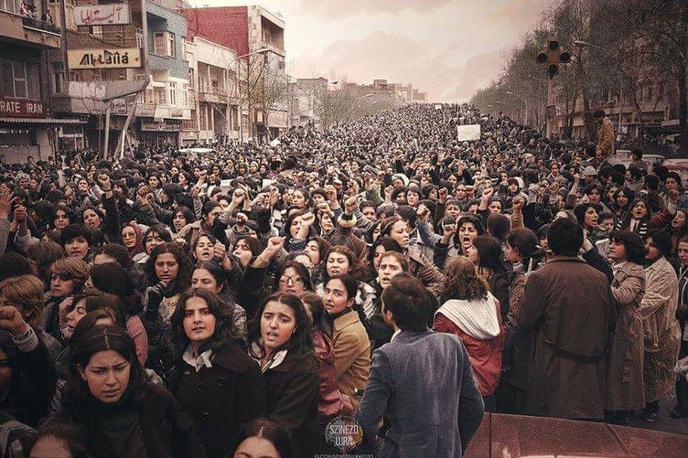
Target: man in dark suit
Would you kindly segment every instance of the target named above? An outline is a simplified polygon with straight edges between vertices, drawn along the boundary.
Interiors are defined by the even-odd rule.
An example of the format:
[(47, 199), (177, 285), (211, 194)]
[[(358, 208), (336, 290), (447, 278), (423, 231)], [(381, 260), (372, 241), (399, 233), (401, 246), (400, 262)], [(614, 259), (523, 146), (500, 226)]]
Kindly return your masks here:
[(427, 329), (428, 316), (432, 313), (432, 303), (425, 287), (412, 275), (404, 273), (396, 276), (382, 294), (382, 313), (386, 322), (395, 328), (391, 342), (374, 351), (369, 380), (355, 418), (363, 428), (366, 441), (370, 443), (375, 438), (377, 424), (383, 413), (390, 426), (384, 437), (381, 457), (460, 457), (480, 424), (484, 411), (483, 401), (475, 384), (467, 352), (460, 340), (454, 335), (439, 333)]

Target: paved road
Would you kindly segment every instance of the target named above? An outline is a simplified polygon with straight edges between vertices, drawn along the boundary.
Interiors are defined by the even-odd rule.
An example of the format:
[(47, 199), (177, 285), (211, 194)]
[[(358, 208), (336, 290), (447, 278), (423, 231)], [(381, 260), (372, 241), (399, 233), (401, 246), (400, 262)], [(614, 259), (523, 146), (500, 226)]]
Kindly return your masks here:
[(676, 404), (675, 398), (668, 401), (660, 403), (660, 412), (657, 421), (653, 424), (645, 422), (636, 415), (631, 418), (631, 426), (636, 427), (655, 430), (688, 435), (688, 418), (678, 419), (674, 419), (670, 417), (669, 413)]

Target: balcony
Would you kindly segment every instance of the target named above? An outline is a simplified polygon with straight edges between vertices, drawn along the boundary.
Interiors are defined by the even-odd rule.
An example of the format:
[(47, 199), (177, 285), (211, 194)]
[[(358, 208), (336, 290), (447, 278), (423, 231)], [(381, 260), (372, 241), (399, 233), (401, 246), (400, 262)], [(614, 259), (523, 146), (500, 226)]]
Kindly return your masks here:
[(202, 90), (198, 92), (198, 101), (202, 103), (225, 104), (228, 102), (228, 97), (227, 92), (223, 91), (214, 91), (211, 89), (207, 91)]
[(24, 17), (6, 11), (0, 10), (0, 39), (22, 45), (48, 49), (58, 49), (61, 45), (61, 29), (47, 22), (28, 17)]

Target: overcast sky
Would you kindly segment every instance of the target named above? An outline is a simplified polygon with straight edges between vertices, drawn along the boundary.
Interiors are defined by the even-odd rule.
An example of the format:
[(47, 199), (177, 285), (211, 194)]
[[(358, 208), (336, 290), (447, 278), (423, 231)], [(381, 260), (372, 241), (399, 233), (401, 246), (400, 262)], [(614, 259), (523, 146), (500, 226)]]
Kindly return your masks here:
[[(523, 35), (534, 27), (546, 5), (546, 0), (264, 0), (257, 3), (274, 12), (280, 12), (286, 23), (285, 40), (288, 70), (293, 77), (323, 76), (331, 80), (345, 80), (368, 84), (378, 77), (392, 82), (409, 83), (430, 93), (430, 100), (467, 101), (477, 88), (485, 86), (496, 77), (503, 65), (505, 54), (520, 42)], [(246, 1), (222, 0), (190, 0), (193, 6), (229, 6), (247, 4)]]

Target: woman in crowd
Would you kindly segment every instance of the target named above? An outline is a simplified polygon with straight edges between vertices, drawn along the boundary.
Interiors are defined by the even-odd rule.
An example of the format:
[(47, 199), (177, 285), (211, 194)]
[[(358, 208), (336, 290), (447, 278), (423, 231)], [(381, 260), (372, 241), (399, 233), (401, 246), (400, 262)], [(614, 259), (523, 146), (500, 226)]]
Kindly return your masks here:
[(354, 412), (350, 398), (342, 393), (337, 385), (335, 362), (335, 356), (332, 339), (327, 330), (328, 325), (323, 300), (318, 294), (311, 292), (304, 292), (300, 297), (312, 327), (314, 347), (320, 366), (319, 374), (320, 381), (318, 407), (320, 415), (320, 425), (323, 429), (329, 421), (341, 415), (350, 415)]
[(168, 324), (171, 316), (174, 311), (181, 292), (190, 287), (192, 270), (191, 262), (180, 243), (165, 243), (154, 248), (151, 253), (150, 257), (146, 263), (145, 268), (148, 278), (150, 287), (147, 292), (146, 315), (147, 320), (154, 320), (158, 315), (163, 323)]
[(42, 328), (54, 337), (61, 340), (60, 329), (64, 319), (64, 310), (70, 298), (81, 290), (88, 279), (89, 271), (88, 265), (81, 259), (71, 257), (61, 259), (57, 261), (52, 265), (51, 270), (50, 290), (46, 302), (43, 314), (43, 319)]
[(356, 257), (352, 250), (345, 246), (341, 245), (332, 247), (325, 260), (325, 271), (323, 275), (323, 283), (315, 287), (316, 293), (323, 295), (324, 286), (330, 278), (344, 274), (348, 274), (357, 280), (357, 290), (355, 296), (354, 309), (363, 313), (364, 318), (368, 319), (375, 313), (376, 293), (375, 289), (370, 285), (360, 280), (363, 268)]
[(504, 322), (509, 310), (509, 285), (506, 273), (506, 269), (502, 260), (502, 250), (498, 241), (489, 236), (477, 236), (473, 239), (473, 243), (468, 251), (468, 257), (477, 268), (479, 275), (487, 281), (490, 291), (500, 303), (501, 313)]
[(86, 447), (93, 456), (129, 457), (168, 456), (192, 457), (207, 456), (198, 439), (191, 420), (181, 409), (170, 393), (164, 389), (145, 382), (143, 370), (136, 357), (134, 342), (124, 330), (116, 326), (96, 326), (82, 334), (79, 342), (74, 344), (71, 358), (63, 408), (53, 421), (72, 423), (80, 429), (87, 442)]
[(496, 393), (497, 405), (500, 411), (517, 414), (527, 414), (526, 406), (528, 381), (530, 371), (531, 356), (533, 352), (534, 336), (526, 327), (522, 319), (522, 308), (525, 301), (525, 285), (529, 274), (538, 268), (544, 254), (539, 244), (538, 236), (531, 230), (526, 228), (519, 228), (511, 232), (508, 236), (506, 242), (505, 258), (512, 266), (511, 280), (509, 290), (510, 305), (504, 328), (504, 347), (502, 357), (502, 370), (500, 380), (500, 385)]
[(233, 322), (233, 328), (239, 338), (246, 336), (246, 313), (242, 306), (235, 303), (236, 291), (230, 286), (224, 270), (215, 260), (201, 262), (197, 265), (192, 274), (191, 281), (192, 288), (200, 288), (208, 290), (218, 295), (225, 305), (230, 309)]
[(237, 446), (233, 455), (234, 458), (249, 458), (253, 457), (272, 458), (297, 458), (294, 445), (288, 431), (278, 423), (267, 419), (262, 418), (255, 420), (247, 425), (242, 431), (238, 440)]
[(331, 278), (324, 284), (323, 297), (324, 306), (332, 323), (332, 338), (335, 357), (335, 369), (337, 384), (341, 392), (351, 398), (352, 404), (355, 408), (360, 400), (358, 396), (365, 387), (368, 377), (370, 366), (370, 342), (366, 331), (357, 313), (353, 308), (358, 287), (355, 279), (346, 273)]
[(475, 266), (468, 258), (459, 255), (449, 260), (446, 267), (447, 281), (441, 298), (442, 304), (435, 314), (433, 329), (457, 335), (466, 346), (477, 383), (487, 411), (495, 411), (496, 405), (494, 394), (498, 385), (502, 362), (502, 350), (504, 339), (501, 323), (501, 315), (499, 302), (490, 292), (486, 280), (478, 274)]
[(144, 237), (144, 233), (142, 228), (134, 222), (129, 222), (122, 227), (121, 232), (121, 238), (124, 245), (133, 261), (136, 262), (145, 256)]
[(396, 215), (382, 221), (380, 238), (389, 237), (397, 242), (403, 251), (409, 264), (409, 272), (420, 280), (427, 288), (436, 293), (440, 291), (444, 278), (442, 274), (432, 262), (420, 254), (417, 249), (410, 249), (410, 241), (408, 229), (408, 224), (402, 220), (400, 216)]
[(181, 295), (171, 319), (173, 340), (177, 351), (177, 363), (170, 382), (170, 389), (185, 411), (192, 419), (209, 457), (226, 456), (242, 425), (263, 414), (265, 409), (266, 397), (262, 375), (256, 362), (250, 359), (235, 340), (232, 319), (232, 312), (215, 293), (203, 288), (192, 288)]
[(296, 456), (309, 456), (320, 449), (321, 437), (319, 426), (318, 401), (319, 381), (318, 361), (313, 351), (313, 344), (309, 321), (302, 303), (298, 297), (291, 294), (276, 293), (266, 298), (260, 305), (256, 318), (249, 325), (249, 355), (259, 363), (265, 381), (267, 397), (267, 415), (288, 431), (300, 449), (301, 454)]
[(122, 311), (125, 320), (127, 332), (134, 340), (138, 357), (141, 364), (145, 365), (148, 355), (148, 336), (142, 320), (139, 315), (142, 310), (142, 297), (136, 290), (135, 285), (128, 272), (118, 263), (106, 263), (90, 267), (90, 281), (93, 287), (105, 293), (113, 294), (121, 300), (123, 306)]
[(653, 423), (657, 420), (660, 400), (668, 399), (673, 393), (675, 377), (673, 370), (676, 363), (679, 350), (680, 330), (675, 317), (678, 301), (678, 281), (675, 271), (667, 259), (671, 249), (671, 238), (666, 232), (654, 231), (645, 238), (646, 264), (650, 264), (645, 269), (646, 289), (639, 306), (638, 313), (643, 325), (644, 335), (643, 377), (645, 388), (645, 406), (640, 417), (647, 422)]
[(609, 367), (607, 377), (607, 394), (605, 407), (609, 421), (628, 426), (632, 411), (642, 409), (645, 405), (643, 374), (643, 326), (637, 311), (645, 293), (645, 273), (643, 268), (646, 252), (642, 239), (635, 233), (628, 231), (620, 231), (612, 235), (609, 257), (614, 264), (614, 279), (611, 285), (612, 292), (617, 302), (617, 319), (609, 350)]

